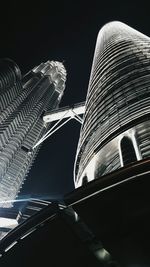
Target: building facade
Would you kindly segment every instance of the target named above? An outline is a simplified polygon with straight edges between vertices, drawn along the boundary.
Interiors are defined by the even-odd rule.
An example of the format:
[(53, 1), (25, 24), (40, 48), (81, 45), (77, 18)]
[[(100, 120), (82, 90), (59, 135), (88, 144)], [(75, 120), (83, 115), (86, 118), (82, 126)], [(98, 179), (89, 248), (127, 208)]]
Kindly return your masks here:
[(98, 35), (93, 62), (86, 102), (84, 120), (80, 134), (75, 163), (74, 176), (76, 187), (80, 186), (85, 183), (133, 163), (150, 157), (150, 126), (149, 115), (150, 111), (149, 107), (150, 103), (150, 38), (128, 26), (121, 22), (115, 21), (103, 26)]
[(43, 120), (43, 115), (46, 110), (50, 110), (57, 107), (61, 99), (65, 87), (66, 75), (65, 69), (62, 63), (53, 61), (48, 61), (39, 65), (30, 71), (24, 76), (22, 76), (19, 67), (12, 61), (8, 59), (0, 60), (0, 90), (1, 88), (0, 97), (0, 207), (12, 207), (12, 202), (18, 194), (28, 172), (38, 151), (38, 147), (33, 149), (34, 146), (47, 130), (49, 126)]

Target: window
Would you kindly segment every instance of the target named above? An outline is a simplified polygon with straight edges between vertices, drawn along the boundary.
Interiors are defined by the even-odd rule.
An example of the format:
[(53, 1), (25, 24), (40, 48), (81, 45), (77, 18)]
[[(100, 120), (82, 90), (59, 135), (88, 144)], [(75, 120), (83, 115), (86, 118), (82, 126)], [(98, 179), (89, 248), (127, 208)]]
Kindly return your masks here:
[(121, 151), (123, 164), (124, 166), (131, 163), (132, 162), (137, 161), (136, 153), (131, 139), (129, 137), (125, 136), (124, 136), (121, 141), (120, 145), (121, 147)]
[(88, 181), (87, 176), (84, 176), (82, 180), (82, 185), (84, 185), (88, 183)]

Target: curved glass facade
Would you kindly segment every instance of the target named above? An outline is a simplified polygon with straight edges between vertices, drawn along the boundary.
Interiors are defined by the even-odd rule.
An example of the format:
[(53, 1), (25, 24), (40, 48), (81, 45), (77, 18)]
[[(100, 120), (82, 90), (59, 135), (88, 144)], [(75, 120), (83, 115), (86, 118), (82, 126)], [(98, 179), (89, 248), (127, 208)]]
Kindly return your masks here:
[(150, 88), (150, 39), (143, 34), (120, 22), (115, 22), (107, 23), (100, 31), (97, 40), (95, 52), (89, 85), (86, 101), (86, 108), (78, 146), (75, 164), (75, 183), (77, 187), (82, 185), (82, 180), (86, 175), (88, 181), (92, 180), (121, 167), (125, 165), (125, 155), (122, 149), (121, 140), (125, 135), (128, 139), (127, 148), (130, 142), (129, 151), (132, 147), (131, 159), (128, 163), (150, 156), (150, 152), (149, 147), (150, 143), (149, 120)]

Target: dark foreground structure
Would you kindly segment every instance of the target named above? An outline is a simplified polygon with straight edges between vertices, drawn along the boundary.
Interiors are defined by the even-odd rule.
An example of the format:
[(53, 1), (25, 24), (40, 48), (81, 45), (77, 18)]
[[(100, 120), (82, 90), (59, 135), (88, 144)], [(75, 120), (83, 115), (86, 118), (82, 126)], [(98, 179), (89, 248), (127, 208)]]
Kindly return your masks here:
[(150, 45), (150, 39), (144, 35), (119, 22), (113, 22), (104, 26), (99, 33), (86, 103), (86, 109), (79, 142), (75, 166), (75, 184), (78, 188), (64, 197), (64, 203), (51, 203), (7, 234), (0, 244), (1, 266), (43, 266), (48, 265), (52, 266), (117, 267), (150, 267), (150, 247), (149, 243), (150, 237), (150, 209), (149, 178), (150, 174), (149, 141), (149, 97), (150, 55), (149, 51)]
[(123, 172), (117, 171), (110, 175), (105, 175), (103, 180), (97, 179), (76, 190), (71, 194), (65, 197), (66, 206), (55, 203), (51, 204), (27, 220), (9, 233), (0, 243), (0, 252), (1, 256), (0, 261), (1, 266), (44, 266), (49, 262), (51, 266), (70, 266), (74, 266), (84, 267), (88, 266), (101, 267), (128, 267), (132, 266), (141, 267), (148, 267), (150, 264), (149, 245), (150, 233), (150, 209), (149, 205), (150, 201), (149, 188), (149, 162), (144, 166), (136, 166), (135, 169), (125, 168)]

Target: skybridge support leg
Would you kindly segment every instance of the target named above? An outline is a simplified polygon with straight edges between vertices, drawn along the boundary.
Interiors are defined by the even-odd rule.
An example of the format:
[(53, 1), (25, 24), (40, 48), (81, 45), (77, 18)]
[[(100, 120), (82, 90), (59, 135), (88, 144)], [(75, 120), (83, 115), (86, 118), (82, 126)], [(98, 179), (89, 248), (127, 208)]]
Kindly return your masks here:
[[(71, 120), (74, 119), (80, 123), (81, 124), (83, 123), (83, 119), (77, 114), (81, 114), (85, 113), (81, 111), (76, 113), (76, 112), (75, 108), (69, 108), (65, 113), (64, 111), (62, 115), (59, 119), (48, 131), (33, 147), (32, 149), (34, 149), (42, 143), (48, 138), (52, 135), (58, 130), (66, 124)], [(46, 124), (47, 123), (49, 122), (54, 120), (51, 119), (50, 121), (48, 120), (44, 120)], [(62, 121), (63, 119), (67, 119), (63, 122)], [(83, 111), (83, 106), (82, 109)], [(53, 114), (54, 116), (54, 113)], [(56, 122), (56, 119), (55, 120)]]

